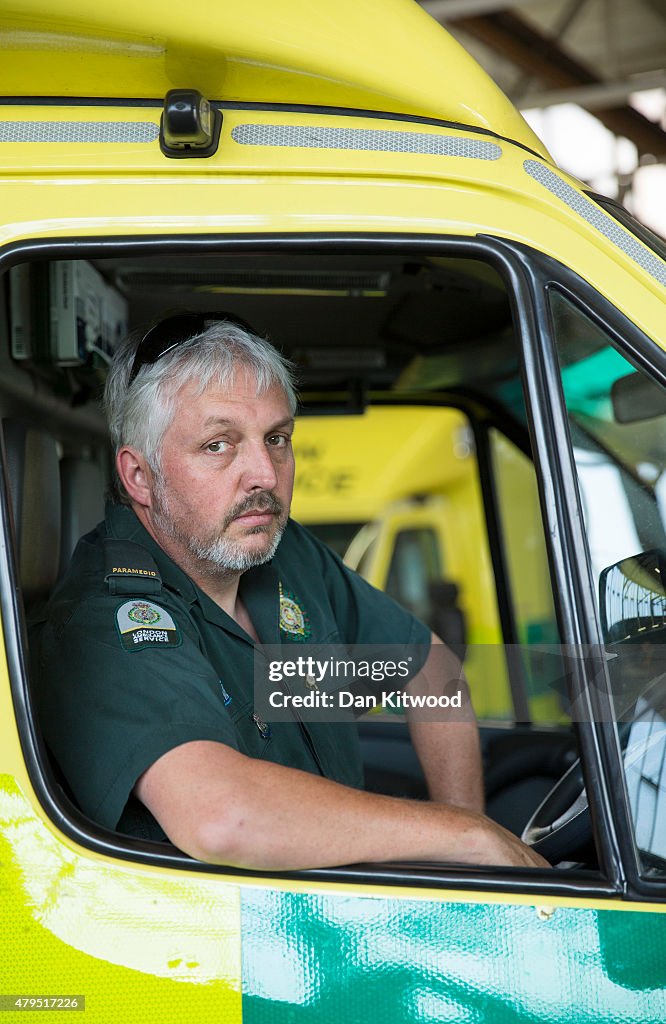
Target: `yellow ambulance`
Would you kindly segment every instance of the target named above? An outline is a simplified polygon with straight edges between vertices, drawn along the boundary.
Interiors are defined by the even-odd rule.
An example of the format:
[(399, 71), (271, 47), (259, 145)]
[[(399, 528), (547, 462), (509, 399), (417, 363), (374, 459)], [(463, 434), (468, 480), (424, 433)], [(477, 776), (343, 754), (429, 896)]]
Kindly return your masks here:
[[(516, 718), (504, 660), (494, 663), (490, 672), (486, 652), (503, 640), (485, 521), (473, 432), (463, 412), (449, 407), (376, 405), (355, 416), (303, 415), (294, 437), (296, 473), (292, 514), (341, 556), (345, 563), (427, 623), (449, 645), (465, 651), (465, 667), (477, 715), (486, 721)], [(518, 641), (524, 645), (557, 643), (547, 563), (540, 544), (541, 522), (538, 495), (529, 461), (507, 440), (499, 447), (508, 488), (523, 495), (506, 526), (536, 552), (523, 597), (526, 614), (519, 627)], [(554, 722), (562, 719), (562, 703), (551, 688), (540, 688), (537, 676), (528, 680), (525, 717), (532, 722)]]
[[(2, 952), (0, 1007), (9, 1022), (33, 1013), (80, 1012), (92, 1023), (282, 1022), (658, 1022), (666, 1019), (666, 732), (661, 652), (666, 620), (666, 403), (665, 252), (663, 242), (554, 165), (541, 143), (474, 61), (412, 0), (298, 2), (91, 4), (85, 0), (5, 0), (0, 10), (0, 275), (0, 410), (3, 444), (0, 563), (0, 602), (4, 656), (0, 678), (0, 881)], [(477, 700), (499, 709), (493, 688), (504, 678), (510, 717), (482, 725), (489, 812), (543, 850), (555, 865), (552, 872), (428, 863), (357, 864), (326, 870), (266, 873), (200, 864), (170, 846), (129, 839), (89, 821), (73, 803), (46, 752), (28, 670), (26, 617), (49, 596), (78, 537), (99, 519), (109, 470), (107, 439), (98, 398), (110, 355), (123, 332), (176, 308), (241, 316), (296, 362), (301, 382), (305, 447), (308, 417), (348, 418), (345, 446), (352, 447), (363, 420), (400, 412), (406, 436), (395, 440), (412, 505), (422, 464), (408, 455), (431, 413), (447, 412), (468, 486), (467, 516), (450, 510), (446, 566), (457, 566), (468, 627), (495, 618), (501, 643), (475, 642)], [(413, 795), (423, 791), (401, 721), (368, 718), (361, 724), (369, 789)], [(555, 699), (571, 724), (540, 725), (531, 708), (540, 695)], [(452, 452), (435, 448), (426, 457), (451, 474)], [(431, 499), (453, 504), (444, 485)], [(324, 509), (320, 523), (342, 522)]]

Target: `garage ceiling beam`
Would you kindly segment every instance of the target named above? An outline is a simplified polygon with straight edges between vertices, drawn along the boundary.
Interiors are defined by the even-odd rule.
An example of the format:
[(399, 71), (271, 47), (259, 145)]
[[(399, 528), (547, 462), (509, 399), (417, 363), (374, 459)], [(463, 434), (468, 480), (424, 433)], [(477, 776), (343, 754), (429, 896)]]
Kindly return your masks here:
[[(511, 8), (516, 6), (518, 0), (422, 0), (421, 5), (431, 16), (443, 23), (466, 17), (481, 15)], [(544, 3), (552, 3), (552, 0), (520, 0), (521, 7), (532, 6)]]
[[(565, 89), (581, 86), (597, 86), (606, 84), (584, 65), (564, 52), (554, 41), (538, 31), (519, 17), (506, 10), (481, 17), (462, 18), (456, 22), (456, 28), (469, 34), (526, 72), (537, 77), (547, 85), (559, 89)], [(628, 138), (636, 145), (640, 155), (651, 155), (659, 159), (666, 158), (666, 134), (661, 127), (627, 105), (619, 105), (598, 112), (597, 116), (613, 133)]]
[(513, 100), (520, 109), (541, 108), (564, 103), (575, 103), (591, 111), (615, 107), (634, 93), (651, 89), (666, 88), (666, 70), (620, 80), (605, 82), (597, 85), (577, 86), (570, 88), (528, 93), (519, 100)]

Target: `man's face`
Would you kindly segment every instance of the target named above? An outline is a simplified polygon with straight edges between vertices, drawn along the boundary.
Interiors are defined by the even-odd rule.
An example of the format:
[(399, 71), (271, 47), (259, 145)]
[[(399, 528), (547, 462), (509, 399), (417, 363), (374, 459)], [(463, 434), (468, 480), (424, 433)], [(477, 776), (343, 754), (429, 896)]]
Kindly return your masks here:
[(196, 395), (196, 382), (183, 388), (176, 397), (176, 411), (161, 443), (161, 475), (155, 480), (151, 518), (158, 540), (168, 538), (165, 548), (183, 568), (194, 566), (199, 573), (214, 575), (225, 570), (243, 571), (268, 560), (274, 553), (287, 521), (293, 488), (294, 462), (291, 441), (293, 419), (286, 396), (278, 386), (257, 397), (255, 378), (241, 367), (230, 389), (212, 385), (200, 395)]

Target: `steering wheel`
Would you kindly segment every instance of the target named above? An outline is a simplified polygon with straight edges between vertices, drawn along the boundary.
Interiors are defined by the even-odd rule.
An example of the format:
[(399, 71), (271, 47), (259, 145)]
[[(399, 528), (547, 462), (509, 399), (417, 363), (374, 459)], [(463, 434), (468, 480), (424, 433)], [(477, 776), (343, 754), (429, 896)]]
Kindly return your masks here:
[(592, 840), (592, 830), (587, 797), (584, 785), (581, 762), (579, 758), (557, 782), (530, 818), (522, 833), (522, 840), (553, 864), (563, 860), (574, 860), (576, 854)]

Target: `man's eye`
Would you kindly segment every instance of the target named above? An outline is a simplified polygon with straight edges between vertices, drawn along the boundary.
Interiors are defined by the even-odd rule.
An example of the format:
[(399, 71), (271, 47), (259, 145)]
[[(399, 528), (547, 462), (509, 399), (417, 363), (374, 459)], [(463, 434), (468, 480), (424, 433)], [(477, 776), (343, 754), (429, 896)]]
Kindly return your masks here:
[(270, 435), (267, 439), (267, 444), (274, 447), (284, 447), (288, 444), (290, 439), (284, 435), (277, 434), (275, 435)]
[(206, 445), (206, 450), (207, 450), (213, 453), (220, 453), (226, 451), (228, 446), (227, 442), (221, 441), (213, 441)]

